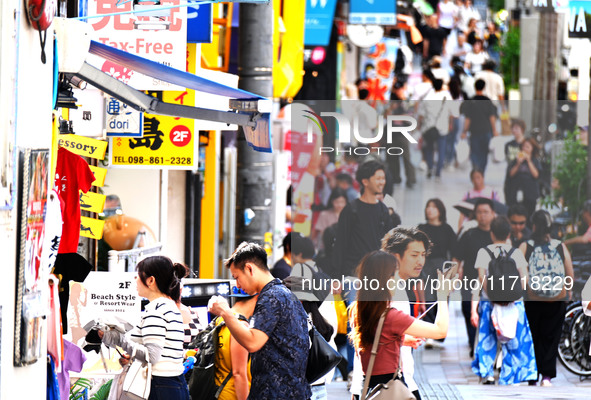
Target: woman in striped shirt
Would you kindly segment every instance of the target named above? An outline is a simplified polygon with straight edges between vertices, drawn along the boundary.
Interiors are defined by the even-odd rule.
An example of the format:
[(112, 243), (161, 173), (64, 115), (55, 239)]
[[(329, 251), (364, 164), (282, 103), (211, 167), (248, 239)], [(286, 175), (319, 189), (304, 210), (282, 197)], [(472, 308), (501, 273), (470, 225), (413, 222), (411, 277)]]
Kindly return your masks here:
[[(145, 362), (149, 360), (152, 365), (152, 376), (150, 396), (148, 400), (190, 400), (187, 384), (183, 376), (183, 348), (184, 330), (182, 316), (174, 300), (180, 297), (181, 284), (180, 279), (186, 274), (186, 268), (182, 264), (174, 263), (168, 258), (163, 256), (154, 256), (145, 259), (138, 264), (136, 282), (139, 296), (149, 300), (142, 315), (139, 325), (125, 334), (115, 330), (110, 330), (100, 334), (103, 344), (112, 347), (118, 346), (124, 349), (128, 354), (132, 354), (135, 348), (135, 359)], [(122, 359), (122, 364), (129, 362), (129, 356)]]

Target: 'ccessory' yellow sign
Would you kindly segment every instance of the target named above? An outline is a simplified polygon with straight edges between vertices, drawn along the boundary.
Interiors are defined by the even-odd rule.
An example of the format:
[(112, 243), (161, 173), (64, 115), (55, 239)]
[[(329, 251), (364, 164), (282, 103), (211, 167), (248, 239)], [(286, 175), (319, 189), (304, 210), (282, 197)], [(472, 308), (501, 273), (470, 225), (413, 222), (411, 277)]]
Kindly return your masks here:
[[(124, 138), (120, 137), (112, 138), (110, 142), (110, 166), (116, 168), (146, 168), (169, 169), (196, 169), (198, 164), (196, 146), (198, 139), (195, 132), (193, 119), (145, 114), (144, 119), (144, 127), (143, 138)], [(195, 91), (182, 91), (153, 92), (165, 102), (193, 106)]]
[(65, 148), (71, 152), (83, 156), (101, 160), (104, 159), (108, 143), (105, 141), (94, 139), (78, 135), (70, 134), (58, 136), (58, 145)]

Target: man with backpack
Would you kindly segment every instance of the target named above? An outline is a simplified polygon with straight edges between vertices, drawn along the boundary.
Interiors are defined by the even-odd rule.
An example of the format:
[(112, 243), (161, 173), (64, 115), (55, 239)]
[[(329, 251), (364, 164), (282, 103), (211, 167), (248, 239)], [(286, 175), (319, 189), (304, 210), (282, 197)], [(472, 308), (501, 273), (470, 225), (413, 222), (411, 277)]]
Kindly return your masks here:
[(371, 160), (360, 165), (356, 173), (356, 178), (361, 186), (361, 197), (351, 202), (344, 208), (339, 216), (334, 252), (333, 276), (339, 278), (343, 275), (355, 277), (355, 269), (363, 257), (368, 253), (380, 248), (380, 240), (393, 226), (388, 209), (385, 204), (377, 198), (383, 192), (386, 182), (385, 167), (377, 161)]
[(492, 244), (482, 248), (478, 252), (475, 264), (482, 289), (473, 292), (471, 319), (474, 326), (479, 328), (478, 342), (475, 351), (471, 369), (481, 380), (482, 384), (494, 384), (494, 365), (497, 353), (497, 342), (501, 342), (503, 360), (499, 381), (500, 385), (510, 385), (537, 378), (537, 371), (531, 332), (525, 313), (523, 297), (527, 276), (527, 263), (521, 252), (512, 246), (508, 240), (511, 229), (509, 222), (505, 216), (498, 216), (490, 223)]
[(244, 326), (233, 313), (225, 299), (219, 296), (211, 297), (208, 308), (210, 312), (223, 318), (233, 338), (251, 354), (251, 368), (252, 382), (248, 399), (286, 399), (305, 400), (311, 398), (312, 393), (306, 377), (306, 371), (310, 341), (306, 312), (297, 297), (277, 279), (272, 276), (267, 266), (267, 255), (262, 246), (252, 243), (242, 242), (225, 263), (239, 287), (249, 294), (259, 294), (253, 315), (249, 327)]

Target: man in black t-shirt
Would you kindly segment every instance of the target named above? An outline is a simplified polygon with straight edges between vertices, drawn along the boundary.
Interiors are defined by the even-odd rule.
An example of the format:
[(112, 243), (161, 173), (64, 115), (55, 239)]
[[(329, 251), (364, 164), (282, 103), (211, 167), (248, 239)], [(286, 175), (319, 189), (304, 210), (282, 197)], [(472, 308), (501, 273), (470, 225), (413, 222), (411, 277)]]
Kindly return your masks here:
[(474, 211), (478, 226), (467, 231), (463, 234), (459, 240), (453, 256), (454, 260), (460, 262), (459, 275), (463, 282), (461, 294), (462, 298), (462, 312), (464, 316), (467, 330), (470, 348), (470, 355), (473, 356), (476, 329), (471, 322), (471, 304), (472, 294), (470, 282), (478, 279), (478, 273), (474, 266), (479, 249), (493, 243), (490, 233), (490, 225), (495, 216), (492, 199), (480, 198), (475, 204)]
[(356, 174), (356, 178), (362, 188), (360, 197), (346, 206), (339, 216), (334, 252), (334, 258), (332, 275), (337, 278), (343, 276), (355, 276), (355, 270), (359, 262), (367, 253), (379, 249), (381, 239), (393, 226), (388, 210), (384, 203), (378, 200), (378, 195), (382, 193), (386, 182), (386, 178), (384, 166), (378, 162), (373, 160), (366, 162), (359, 167)]
[(434, 56), (441, 56), (445, 49), (448, 31), (439, 26), (437, 14), (427, 17), (427, 25), (423, 25), (421, 32), (424, 38), (423, 49), (423, 57), (426, 63)]
[(478, 79), (475, 83), (476, 94), (472, 99), (464, 101), (460, 107), (460, 113), (465, 116), (465, 122), (461, 138), (466, 140), (468, 131), (470, 131), (469, 146), (470, 144), (470, 156), (472, 167), (485, 172), (488, 159), (489, 146), (491, 138), (498, 135), (496, 128), (497, 109), (493, 102), (483, 94), (485, 83), (483, 79)]

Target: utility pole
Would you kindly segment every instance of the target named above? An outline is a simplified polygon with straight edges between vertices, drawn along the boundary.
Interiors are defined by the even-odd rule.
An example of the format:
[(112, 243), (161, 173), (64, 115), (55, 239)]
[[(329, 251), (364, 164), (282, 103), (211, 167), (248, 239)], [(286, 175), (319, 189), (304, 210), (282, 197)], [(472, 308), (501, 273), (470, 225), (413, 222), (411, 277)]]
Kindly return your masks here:
[(540, 129), (542, 145), (551, 138), (549, 134), (548, 128), (550, 124), (556, 124), (557, 90), (558, 83), (557, 78), (558, 42), (557, 38), (558, 14), (553, 10), (548, 12), (541, 12), (540, 17), (540, 21), (538, 33), (535, 82), (534, 91), (534, 109), (533, 122), (534, 126)]
[[(265, 240), (265, 233), (272, 232), (272, 216), (274, 197), (273, 166), (273, 154), (255, 151), (247, 144), (242, 127), (239, 129), (237, 141), (237, 174), (236, 203), (236, 244), (246, 241), (256, 242), (262, 245)], [(267, 4), (240, 4), (239, 27), (239, 52), (238, 56), (239, 88), (269, 98), (273, 96), (272, 84), (273, 50), (273, 10), (272, 1)]]

